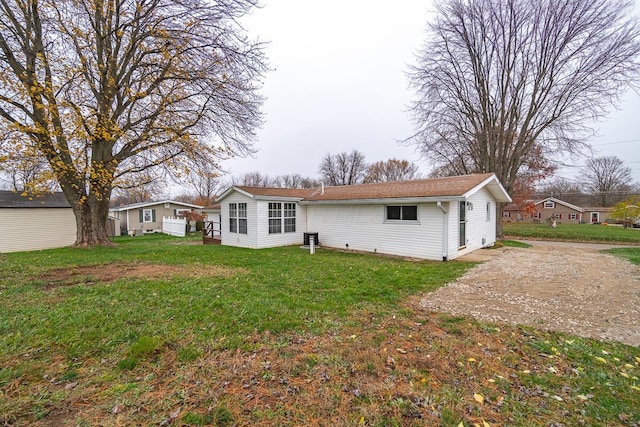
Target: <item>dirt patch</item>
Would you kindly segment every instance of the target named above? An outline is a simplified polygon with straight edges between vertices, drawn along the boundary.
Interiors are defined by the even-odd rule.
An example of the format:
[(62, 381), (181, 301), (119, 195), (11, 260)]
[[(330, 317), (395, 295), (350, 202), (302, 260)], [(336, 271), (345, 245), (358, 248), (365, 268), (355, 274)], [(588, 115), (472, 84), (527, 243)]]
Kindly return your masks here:
[(460, 315), (470, 315), (480, 320), (528, 325), (547, 330), (560, 331), (591, 338), (618, 341), (640, 347), (640, 268), (624, 260), (598, 251), (608, 246), (550, 242), (531, 242), (534, 246), (530, 248), (504, 248), (454, 282), (421, 299), (421, 306), (426, 309)]
[(62, 286), (70, 286), (80, 284), (106, 283), (125, 278), (155, 278), (179, 276), (184, 277), (231, 277), (237, 274), (246, 272), (241, 269), (234, 269), (213, 265), (193, 265), (181, 266), (158, 264), (112, 263), (104, 265), (81, 266), (49, 270), (41, 275), (40, 279), (46, 281), (44, 288), (49, 289)]

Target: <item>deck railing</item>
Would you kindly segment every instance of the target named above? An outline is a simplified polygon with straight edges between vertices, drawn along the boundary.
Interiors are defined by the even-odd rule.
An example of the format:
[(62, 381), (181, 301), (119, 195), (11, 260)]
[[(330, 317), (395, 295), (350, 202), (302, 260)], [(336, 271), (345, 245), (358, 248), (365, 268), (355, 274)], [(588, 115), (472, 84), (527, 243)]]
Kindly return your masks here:
[(205, 221), (203, 229), (203, 243), (213, 243), (213, 244), (221, 242), (221, 223), (212, 221)]

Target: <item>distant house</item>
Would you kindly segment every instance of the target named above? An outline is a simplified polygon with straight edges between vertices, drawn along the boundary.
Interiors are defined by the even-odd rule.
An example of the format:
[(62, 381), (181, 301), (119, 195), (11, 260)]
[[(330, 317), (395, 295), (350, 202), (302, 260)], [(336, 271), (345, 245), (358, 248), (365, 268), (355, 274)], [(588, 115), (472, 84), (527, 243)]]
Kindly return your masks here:
[(0, 252), (11, 252), (47, 249), (73, 245), (76, 239), (76, 222), (72, 209), (62, 193), (45, 194), (37, 197), (31, 196), (23, 196), (19, 193), (11, 191), (0, 191)]
[(511, 202), (510, 198), (494, 174), (471, 175), (423, 180), (302, 189), (289, 189), (234, 186), (225, 191), (218, 200), (221, 204), (222, 232), (222, 245), (261, 248), (308, 243), (309, 236), (314, 235), (322, 246), (435, 260), (450, 260), (477, 249), (492, 245), (496, 239), (496, 203)]
[(169, 200), (137, 203), (109, 208), (109, 214), (114, 217), (119, 219), (121, 229), (123, 234), (131, 234), (134, 232), (143, 234), (147, 233), (162, 232), (162, 225), (163, 217), (175, 217), (180, 216), (183, 212), (200, 211), (202, 206), (181, 202)]
[(532, 209), (525, 209), (514, 204), (510, 204), (505, 207), (502, 214), (502, 218), (503, 222), (546, 222), (554, 220), (561, 223), (600, 223), (608, 220), (612, 208), (602, 207), (580, 207), (559, 199), (553, 197), (549, 197), (539, 200), (531, 201), (530, 205)]

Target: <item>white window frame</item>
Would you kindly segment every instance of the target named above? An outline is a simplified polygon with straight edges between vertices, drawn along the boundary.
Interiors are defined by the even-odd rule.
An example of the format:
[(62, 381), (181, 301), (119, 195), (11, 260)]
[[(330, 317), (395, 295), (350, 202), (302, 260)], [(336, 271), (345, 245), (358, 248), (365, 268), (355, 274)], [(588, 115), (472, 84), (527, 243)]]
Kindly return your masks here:
[[(392, 222), (407, 222), (418, 223), (418, 205), (385, 205), (384, 215), (385, 221)], [(389, 208), (399, 208), (399, 218), (389, 218)], [(407, 216), (411, 216), (411, 210), (405, 208), (415, 208), (415, 218), (406, 219)]]
[(491, 203), (492, 202), (488, 201), (486, 203), (486, 220), (487, 222), (491, 221)]
[(569, 215), (569, 219), (572, 220), (577, 220), (578, 218), (577, 214), (575, 213), (570, 213)]
[(510, 218), (510, 211), (503, 211), (502, 213), (502, 217), (505, 218)]
[(296, 204), (289, 202), (268, 202), (268, 234), (296, 233)]
[(248, 234), (247, 215), (247, 203), (229, 203), (229, 232), (237, 234)]
[(148, 223), (153, 222), (153, 209), (143, 209), (143, 223)]
[(562, 219), (562, 214), (560, 213), (554, 213), (553, 216), (554, 219)]
[(551, 201), (545, 201), (544, 204), (544, 209), (551, 209), (555, 208), (555, 202)]

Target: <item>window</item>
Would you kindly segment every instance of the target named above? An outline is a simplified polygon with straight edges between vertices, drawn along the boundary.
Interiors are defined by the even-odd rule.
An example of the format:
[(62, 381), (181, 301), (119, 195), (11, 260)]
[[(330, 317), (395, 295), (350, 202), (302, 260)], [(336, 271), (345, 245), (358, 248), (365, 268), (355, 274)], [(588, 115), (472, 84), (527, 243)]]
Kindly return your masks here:
[(533, 214), (532, 217), (536, 219), (540, 219), (541, 217), (541, 213), (539, 212), (537, 212)]
[(502, 216), (504, 218), (509, 218), (510, 216), (510, 212), (508, 211), (503, 211)]
[(284, 203), (284, 229), (285, 233), (290, 232), (296, 232), (296, 205), (293, 203)]
[(486, 221), (491, 221), (491, 202), (487, 202), (486, 205)]
[(408, 206), (386, 206), (386, 219), (389, 220), (414, 221), (417, 221), (417, 205), (410, 205)]
[(229, 206), (229, 229), (230, 233), (237, 233), (237, 204), (235, 203), (230, 203)]
[(569, 216), (570, 219), (572, 220), (576, 220), (577, 218), (577, 214), (573, 213), (572, 212)]
[(238, 233), (241, 234), (247, 234), (247, 204), (245, 203), (238, 203)]
[(282, 203), (270, 202), (268, 205), (268, 230), (269, 234), (285, 233), (294, 232), (296, 231), (296, 203)]
[(269, 231), (268, 229), (269, 234), (274, 234), (282, 232), (282, 218), (281, 220), (282, 214), (281, 203), (269, 203), (268, 205), (269, 227)]
[(140, 223), (155, 222), (156, 218), (156, 216), (155, 209), (140, 209), (139, 212), (139, 219)]
[(544, 204), (544, 208), (547, 209), (553, 209), (555, 207), (555, 203), (552, 201), (545, 201)]
[(558, 213), (554, 213), (553, 216), (553, 218), (558, 219), (562, 219), (562, 214)]
[(247, 234), (247, 207), (246, 203), (229, 203), (229, 229), (230, 233)]

